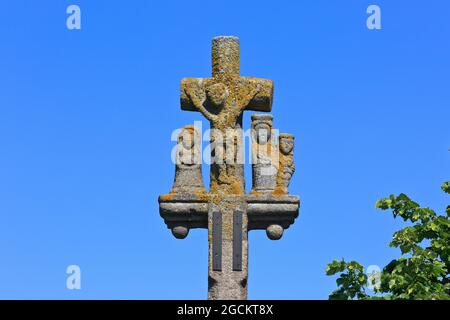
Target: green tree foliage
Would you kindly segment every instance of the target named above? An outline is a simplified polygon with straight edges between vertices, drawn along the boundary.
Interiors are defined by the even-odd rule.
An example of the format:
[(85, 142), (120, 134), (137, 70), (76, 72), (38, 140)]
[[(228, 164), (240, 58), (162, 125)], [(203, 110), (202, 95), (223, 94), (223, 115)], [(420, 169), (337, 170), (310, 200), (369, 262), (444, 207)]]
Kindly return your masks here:
[[(367, 276), (362, 265), (355, 261), (335, 260), (326, 266), (326, 275), (332, 275), (339, 274), (336, 281), (338, 288), (330, 294), (329, 298), (342, 300), (355, 299), (365, 300), (374, 299), (450, 299), (450, 280), (449, 276), (450, 264), (450, 204), (446, 209), (446, 215), (438, 215), (429, 208), (423, 208), (404, 194), (378, 200), (375, 207), (385, 210), (392, 210), (394, 218), (401, 217), (404, 221), (409, 222), (408, 226), (394, 233), (390, 246), (400, 249), (401, 255), (398, 259), (394, 259), (384, 267), (379, 277), (380, 282), (374, 286), (375, 295), (369, 295), (366, 291), (368, 284), (375, 285), (376, 277)], [(450, 182), (446, 182), (441, 187), (444, 192), (450, 193)]]

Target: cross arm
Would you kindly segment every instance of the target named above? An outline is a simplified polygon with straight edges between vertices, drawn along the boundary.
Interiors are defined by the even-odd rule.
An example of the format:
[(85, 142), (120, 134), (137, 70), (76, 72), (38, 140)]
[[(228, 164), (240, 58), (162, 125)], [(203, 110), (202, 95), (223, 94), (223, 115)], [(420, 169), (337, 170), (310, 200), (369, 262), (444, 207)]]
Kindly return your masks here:
[(274, 85), (272, 80), (264, 79), (260, 78), (246, 77), (241, 77), (240, 82), (240, 88), (239, 93), (243, 106), (247, 110), (251, 110), (265, 112), (270, 112), (272, 108), (273, 95)]
[(196, 105), (202, 103), (205, 98), (205, 92), (203, 86), (203, 78), (185, 78), (181, 80), (180, 93), (180, 104), (182, 110), (191, 111), (199, 111)]
[(191, 111), (196, 111), (201, 112), (208, 120), (212, 120), (216, 117), (205, 108), (204, 104), (206, 100), (206, 95), (204, 81), (206, 79), (200, 78), (185, 78), (181, 80), (180, 104), (182, 110)]

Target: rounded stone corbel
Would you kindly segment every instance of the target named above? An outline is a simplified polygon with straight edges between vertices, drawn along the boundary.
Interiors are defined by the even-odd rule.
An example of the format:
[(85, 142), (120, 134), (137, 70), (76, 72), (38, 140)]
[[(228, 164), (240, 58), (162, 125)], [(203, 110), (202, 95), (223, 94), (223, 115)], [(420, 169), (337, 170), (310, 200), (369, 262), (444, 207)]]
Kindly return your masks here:
[(266, 233), (269, 239), (272, 240), (278, 240), (282, 237), (284, 230), (285, 229), (281, 226), (276, 224), (272, 224), (266, 228)]
[(171, 229), (172, 233), (173, 234), (175, 238), (180, 239), (185, 239), (189, 232), (189, 228), (187, 226), (181, 225), (177, 225), (179, 226), (176, 226)]

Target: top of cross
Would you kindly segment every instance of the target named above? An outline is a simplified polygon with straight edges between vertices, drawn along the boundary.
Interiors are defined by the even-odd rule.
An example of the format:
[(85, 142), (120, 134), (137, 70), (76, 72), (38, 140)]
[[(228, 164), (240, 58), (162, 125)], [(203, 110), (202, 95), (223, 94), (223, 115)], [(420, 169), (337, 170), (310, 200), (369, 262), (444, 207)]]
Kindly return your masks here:
[(212, 77), (220, 77), (225, 75), (236, 76), (240, 76), (240, 47), (239, 38), (232, 36), (219, 36), (213, 38), (212, 43)]
[(273, 92), (273, 81), (266, 79), (240, 76), (240, 55), (239, 38), (232, 36), (219, 36), (212, 39), (212, 78), (186, 78), (181, 81), (181, 109), (189, 111), (199, 111), (210, 121), (212, 126), (217, 127), (234, 127), (244, 110), (251, 110), (269, 112), (271, 111)]

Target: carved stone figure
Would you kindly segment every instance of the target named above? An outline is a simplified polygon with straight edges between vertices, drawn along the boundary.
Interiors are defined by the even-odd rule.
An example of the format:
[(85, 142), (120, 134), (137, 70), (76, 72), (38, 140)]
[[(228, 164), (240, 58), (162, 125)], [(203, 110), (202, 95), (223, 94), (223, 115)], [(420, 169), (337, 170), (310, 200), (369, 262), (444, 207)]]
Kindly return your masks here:
[(201, 152), (199, 135), (197, 130), (194, 126), (188, 125), (181, 129), (178, 138), (175, 157), (176, 165), (174, 183), (171, 192), (174, 193), (194, 193), (204, 191), (204, 188), (201, 169), (201, 159), (200, 152)]
[(251, 116), (252, 122), (252, 192), (273, 192), (275, 188), (278, 160), (278, 154), (274, 140), (273, 127), (272, 122), (273, 116), (269, 114), (255, 114)]
[(284, 194), (288, 194), (288, 189), (290, 181), (295, 171), (294, 158), (293, 159), (294, 143), (294, 135), (284, 133), (279, 135), (279, 165), (277, 179), (277, 186), (276, 188), (277, 192)]

